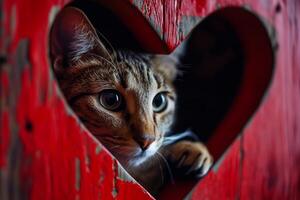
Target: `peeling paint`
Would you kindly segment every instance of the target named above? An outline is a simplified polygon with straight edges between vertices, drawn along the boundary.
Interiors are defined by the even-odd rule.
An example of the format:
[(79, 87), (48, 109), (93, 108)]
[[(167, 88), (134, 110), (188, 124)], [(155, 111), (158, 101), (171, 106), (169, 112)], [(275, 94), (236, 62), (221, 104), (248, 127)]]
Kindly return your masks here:
[(90, 156), (86, 155), (85, 160), (85, 164), (86, 164), (88, 168), (90, 168), (91, 160)]
[(97, 145), (95, 149), (96, 156), (97, 155), (102, 151), (102, 149), (100, 145)]
[(114, 187), (113, 186), (112, 193), (112, 197), (115, 199), (117, 197), (118, 193), (117, 189)]
[[(53, 5), (49, 13), (48, 18), (48, 31), (47, 36), (49, 35), (51, 28), (51, 26), (54, 20), (56, 15), (59, 11), (60, 10), (60, 6), (56, 5)], [(56, 80), (55, 77), (53, 70), (52, 72), (52, 67), (49, 67), (48, 80), (50, 80), (50, 82), (54, 82), (52, 81)], [(50, 56), (50, 49), (47, 44), (47, 62), (48, 66), (51, 66)], [(49, 83), (48, 85), (48, 97), (53, 96), (54, 89), (53, 88)]]
[(49, 26), (51, 26), (57, 14), (61, 8), (59, 7), (61, 6), (52, 6), (51, 10), (50, 10), (48, 18), (48, 22)]
[[(1, 99), (5, 99), (5, 106), (1, 105), (1, 117), (5, 116), (7, 129), (6, 133), (1, 132), (1, 139), (5, 138), (4, 142), (7, 150), (3, 158), (5, 164), (0, 168), (0, 199), (63, 199), (67, 197), (71, 199), (95, 199), (100, 197), (104, 199), (152, 199), (148, 194), (137, 185), (123, 177), (119, 167), (113, 170), (114, 160), (89, 134), (73, 116), (73, 112), (69, 109), (62, 96), (55, 92), (50, 95), (45, 88), (57, 88), (57, 83), (54, 78), (48, 81), (47, 77), (51, 76), (47, 67), (45, 42), (48, 29), (48, 24), (52, 21), (56, 11), (51, 10), (53, 5), (60, 7), (65, 5), (70, 1), (55, 1), (47, 2), (30, 0), (26, 1), (16, 1), (0, 0), (0, 43), (1, 55), (5, 55), (7, 63), (1, 67), (1, 77), (6, 79), (7, 87), (4, 98), (1, 90)], [(218, 195), (225, 194), (227, 198), (232, 197), (243, 199), (249, 198), (256, 199), (267, 198), (288, 199), (292, 197), (298, 198), (299, 178), (299, 166), (294, 158), (299, 154), (299, 128), (297, 123), (299, 119), (299, 55), (299, 22), (298, 1), (292, 0), (285, 4), (276, 2), (256, 0), (227, 0), (207, 1), (203, 0), (179, 1), (171, 8), (172, 1), (134, 0), (135, 4), (158, 31), (165, 35), (164, 39), (170, 49), (179, 43), (183, 36), (188, 34), (189, 17), (204, 17), (214, 11), (218, 5), (223, 7), (233, 5), (248, 5), (257, 13), (265, 16), (267, 21), (275, 28), (271, 32), (271, 38), (277, 37), (278, 43), (273, 43), (273, 48), (277, 49), (279, 44), (278, 57), (278, 66), (275, 72), (274, 80), (268, 97), (249, 125), (244, 130), (243, 153), (239, 147), (239, 138), (227, 153), (226, 157), (217, 164), (213, 171), (204, 178), (193, 192), (192, 199), (219, 199)], [(276, 176), (276, 188), (271, 184), (261, 184), (271, 180), (270, 175)], [(43, 93), (48, 94), (47, 100), (40, 102), (37, 98)], [(173, 190), (169, 199), (177, 199), (179, 190)], [(240, 154), (244, 156), (242, 163), (237, 162)], [(272, 162), (266, 164), (266, 158), (273, 158)], [(91, 162), (86, 161), (87, 150)], [(270, 173), (270, 165), (277, 169)], [(26, 120), (30, 120), (31, 126), (26, 125)], [(85, 168), (89, 162), (90, 172)], [(24, 19), (24, 24), (16, 20)], [(278, 35), (273, 37), (276, 28)], [(190, 5), (183, 8), (183, 4)], [(281, 151), (273, 151), (277, 148)]]
[(117, 166), (118, 172), (118, 178), (123, 181), (135, 183), (136, 182), (127, 172), (121, 165), (119, 165)]
[(75, 187), (78, 192), (80, 189), (81, 172), (80, 167), (80, 160), (79, 158), (75, 158)]
[(4, 38), (3, 39), (4, 35), (4, 31), (3, 24), (4, 20), (3, 17), (4, 19), (3, 14), (4, 16), (3, 12), (4, 14), (3, 9), (3, 0), (0, 0), (0, 12), (1, 10), (0, 15), (0, 28), (1, 26), (0, 31), (0, 54), (3, 54), (1, 47), (1, 43)]
[(143, 0), (133, 0), (133, 4), (140, 10), (144, 9), (143, 8), (143, 4), (144, 4)]
[[(21, 80), (20, 75), (23, 70), (23, 64), (27, 63), (28, 57), (24, 56), (28, 50), (27, 40), (21, 40), (17, 47), (16, 52), (12, 55), (5, 59), (8, 63), (5, 64), (5, 70), (1, 69), (1, 75), (6, 72), (9, 77), (8, 89), (9, 93), (4, 94), (8, 96), (0, 97), (6, 99), (5, 110), (9, 112), (7, 125), (9, 133), (0, 133), (3, 134), (9, 134), (9, 137), (4, 139), (4, 145), (8, 148), (6, 149), (7, 153), (6, 162), (6, 167), (1, 169), (1, 194), (4, 198), (13, 199), (20, 199), (21, 196), (23, 196), (23, 188), (20, 188), (21, 186), (19, 175), (23, 158), (22, 153), (23, 144), (18, 134), (20, 130), (19, 125), (16, 120), (16, 119), (12, 113), (16, 113), (17, 107), (17, 103), (19, 95), (19, 90), (21, 87)], [(12, 60), (15, 63), (11, 64)], [(31, 182), (28, 180), (28, 184)], [(3, 44), (4, 46), (7, 44)], [(4, 110), (0, 110), (2, 112)]]
[[(29, 53), (28, 55), (29, 47), (29, 40), (27, 39), (21, 39), (23, 40), (19, 41), (16, 53), (16, 54), (15, 58), (14, 56), (15, 64), (19, 66), (20, 67), (16, 67), (22, 71), (28, 67), (30, 67), (29, 58)], [(15, 73), (14, 75), (16, 75)]]
[(9, 71), (10, 82), (9, 86), (10, 86), (9, 102), (11, 110), (11, 111), (16, 112), (17, 107), (17, 103), (22, 83), (21, 77), (24, 70), (27, 70), (30, 65), (28, 55), (29, 42), (28, 39), (23, 39), (19, 41), (15, 54), (8, 58), (8, 62), (12, 62), (13, 63)]
[(163, 34), (164, 36), (163, 31), (157, 24), (156, 21), (157, 20), (155, 16), (154, 15), (150, 15), (149, 20), (150, 23), (155, 30), (157, 34), (158, 34), (161, 39), (163, 39)]
[(13, 5), (10, 18), (10, 31), (12, 38), (15, 34), (16, 26), (17, 13), (16, 9), (16, 5)]
[[(117, 178), (116, 175), (113, 179), (112, 186), (112, 197), (115, 199), (116, 198), (118, 194), (117, 185), (116, 186), (117, 182)], [(117, 163), (118, 162), (114, 162), (112, 168), (115, 174), (117, 174), (117, 169), (118, 171), (117, 166), (118, 168)]]
[(22, 156), (21, 158), (22, 152), (22, 145), (21, 141), (17, 139), (12, 137), (11, 140), (9, 151), (8, 155), (9, 155), (7, 167), (7, 171), (6, 172), (7, 174), (6, 178), (7, 178), (6, 182), (7, 184), (3, 187), (4, 189), (4, 193), (7, 193), (8, 199), (21, 199), (21, 196), (23, 196), (23, 194), (21, 186), (19, 177), (19, 173), (21, 166)]
[(278, 42), (276, 30), (274, 26), (265, 18), (257, 15), (257, 16), (261, 21), (267, 31), (269, 35), (269, 37), (271, 40), (272, 47), (274, 51), (274, 53), (277, 53), (278, 47), (279, 49), (279, 44)]
[[(87, 131), (77, 119), (64, 100), (59, 90), (58, 85), (48, 65), (50, 63), (47, 57), (48, 38), (49, 24), (53, 19), (57, 10), (51, 6), (63, 7), (67, 1), (40, 2), (28, 0), (15, 2), (5, 1), (5, 12), (3, 12), (2, 0), (0, 10), (1, 16), (0, 55), (7, 59), (1, 59), (0, 89), (1, 93), (1, 108), (0, 113), (1, 123), (0, 144), (1, 148), (0, 189), (0, 199), (50, 199), (64, 199), (66, 196), (71, 199), (96, 199), (100, 196), (106, 199), (112, 199), (112, 182), (115, 178), (116, 197), (130, 191), (142, 199), (149, 199), (148, 195), (135, 183), (128, 184), (117, 179), (117, 173), (110, 168), (114, 160), (110, 155)], [(2, 118), (5, 114), (5, 133), (2, 132)], [(2, 146), (6, 149), (2, 153)], [(100, 178), (101, 184), (97, 184)], [(9, 54), (5, 56), (8, 49)]]

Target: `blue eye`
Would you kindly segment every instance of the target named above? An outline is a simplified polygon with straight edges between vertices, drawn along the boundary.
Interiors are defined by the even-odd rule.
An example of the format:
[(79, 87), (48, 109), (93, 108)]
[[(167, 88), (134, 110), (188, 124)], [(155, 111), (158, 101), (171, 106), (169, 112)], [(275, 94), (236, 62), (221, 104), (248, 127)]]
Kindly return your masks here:
[(117, 90), (104, 90), (100, 93), (99, 100), (101, 105), (106, 109), (112, 111), (117, 111), (121, 109), (122, 103), (122, 97)]
[(164, 111), (167, 107), (168, 103), (167, 98), (165, 93), (158, 93), (154, 98), (152, 102), (153, 111), (158, 113)]

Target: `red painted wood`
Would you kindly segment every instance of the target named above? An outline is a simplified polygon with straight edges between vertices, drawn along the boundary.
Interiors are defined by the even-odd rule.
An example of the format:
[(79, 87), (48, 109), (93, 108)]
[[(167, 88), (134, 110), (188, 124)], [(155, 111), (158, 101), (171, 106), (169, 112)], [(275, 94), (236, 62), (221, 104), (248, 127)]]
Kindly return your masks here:
[[(0, 64), (0, 109), (1, 130), (0, 139), (0, 199), (14, 198), (47, 199), (152, 199), (136, 184), (119, 178), (116, 162), (110, 155), (80, 124), (66, 105), (51, 72), (47, 55), (47, 37), (50, 22), (56, 11), (69, 1), (47, 0), (43, 1), (27, 0), (2, 0), (0, 16), (0, 57), (6, 57), (6, 64)], [(215, 1), (197, 0), (175, 1), (167, 0), (130, 0), (129, 2), (136, 6), (151, 24), (170, 50), (177, 46), (185, 37), (196, 21), (203, 18), (220, 7), (231, 5), (244, 6), (266, 19), (275, 28), (279, 47), (277, 55), (273, 81), (263, 103), (244, 129), (242, 134), (227, 151), (222, 160), (196, 187), (191, 195), (191, 199), (300, 199), (300, 104), (300, 44), (299, 40), (300, 26), (299, 18), (300, 6), (297, 0), (219, 0)], [(180, 199), (179, 190), (186, 191), (189, 186), (181, 185), (176, 188), (163, 199)]]
[(137, 183), (125, 180), (120, 176), (118, 164), (106, 150), (90, 134), (77, 120), (64, 101), (57, 84), (50, 69), (49, 61), (47, 57), (48, 49), (48, 34), (51, 22), (57, 11), (69, 1), (50, 0), (46, 1), (24, 0), (5, 1), (1, 1), (1, 28), (0, 46), (1, 66), (1, 99), (0, 170), (0, 199), (132, 199), (132, 195), (138, 199), (153, 199)]
[[(238, 149), (231, 148), (217, 170), (211, 172), (196, 188), (192, 195), (192, 199), (300, 199), (300, 170), (299, 166), (300, 148), (300, 128), (299, 130), (300, 118), (299, 114), (300, 108), (300, 86), (299, 82), (300, 78), (300, 74), (299, 23), (299, 3), (296, 1), (288, 1), (284, 2), (267, 0), (263, 1), (247, 1), (249, 7), (262, 16), (275, 28), (277, 34), (278, 48), (276, 62), (276, 66), (272, 83), (263, 103), (252, 119), (245, 128), (241, 137), (236, 142), (240, 144)], [(237, 178), (237, 187), (234, 188), (229, 182)], [(239, 154), (239, 160), (238, 165), (231, 157)], [(237, 175), (232, 177), (229, 173), (236, 169)]]
[[(195, 188), (191, 198), (198, 199), (300, 199), (300, 194), (299, 157), (300, 153), (299, 144), (300, 138), (299, 97), (300, 64), (299, 37), (299, 3), (295, 0), (286, 1), (286, 2), (267, 0), (237, 1), (226, 1), (218, 0), (215, 5), (205, 1), (188, 1), (188, 4), (197, 6), (193, 7), (186, 7), (178, 1), (163, 1), (161, 5), (166, 5), (164, 8), (164, 31), (163, 38), (172, 49), (183, 37), (178, 22), (182, 20), (183, 13), (194, 13), (187, 16), (200, 16), (201, 18), (214, 10), (217, 6), (222, 7), (230, 5), (243, 6), (248, 8), (262, 17), (273, 27), (277, 35), (279, 50), (277, 51), (276, 64), (276, 68), (270, 90), (265, 96), (263, 103), (244, 129), (243, 134), (236, 142), (234, 146), (230, 148), (217, 169), (211, 171), (209, 175), (201, 181), (199, 185)], [(180, 199), (180, 188), (172, 186), (171, 191), (162, 197), (165, 199)], [(261, 60), (259, 57), (263, 49), (257, 48), (257, 63)], [(143, 1), (145, 5), (141, 7), (149, 7), (150, 3)], [(150, 18), (154, 16), (150, 12)], [(210, 146), (214, 147), (213, 141)], [(154, 7), (158, 7), (155, 3)], [(198, 8), (202, 6), (202, 10)], [(157, 27), (161, 27), (160, 23)]]

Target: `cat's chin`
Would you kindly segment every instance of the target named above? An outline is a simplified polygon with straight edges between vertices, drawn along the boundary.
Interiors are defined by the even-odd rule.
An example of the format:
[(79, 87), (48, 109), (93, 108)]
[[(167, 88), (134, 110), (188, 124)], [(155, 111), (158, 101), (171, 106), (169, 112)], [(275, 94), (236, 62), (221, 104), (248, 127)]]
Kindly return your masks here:
[(124, 167), (134, 167), (141, 166), (144, 162), (145, 164), (148, 159), (158, 159), (153, 157), (161, 157), (160, 153), (158, 151), (162, 144), (162, 139), (159, 140), (154, 142), (145, 150), (144, 150), (138, 145), (133, 145), (123, 146), (119, 145), (118, 148), (114, 148), (114, 146), (109, 144), (105, 144), (105, 145), (108, 149), (118, 160)]
[(139, 166), (146, 162), (149, 159), (153, 159), (154, 156), (160, 156), (157, 154), (159, 154), (158, 150), (160, 146), (158, 143), (152, 143), (149, 147), (148, 149), (144, 150), (143, 151), (140, 147), (138, 150), (135, 156), (131, 159), (130, 164), (135, 166)]

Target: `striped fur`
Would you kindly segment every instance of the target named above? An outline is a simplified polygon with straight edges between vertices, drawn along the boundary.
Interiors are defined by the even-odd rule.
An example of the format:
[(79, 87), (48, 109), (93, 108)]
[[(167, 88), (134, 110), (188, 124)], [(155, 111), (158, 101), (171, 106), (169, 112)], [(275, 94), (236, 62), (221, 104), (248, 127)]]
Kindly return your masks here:
[[(98, 37), (95, 30), (86, 17), (79, 9), (69, 7), (64, 9), (57, 17), (52, 28), (50, 41), (51, 49), (50, 55), (54, 71), (63, 92), (69, 104), (77, 115), (89, 130), (118, 160), (135, 179), (154, 195), (169, 178), (169, 161), (176, 163), (176, 167), (190, 168), (189, 173), (204, 168), (205, 174), (211, 165), (212, 160), (205, 146), (199, 142), (179, 141), (169, 143), (172, 138), (164, 141), (164, 136), (169, 130), (174, 120), (176, 99), (176, 93), (172, 83), (176, 76), (176, 61), (170, 56), (141, 54), (129, 51), (115, 51), (106, 49)], [(102, 106), (100, 100), (101, 91), (113, 89), (121, 95), (123, 100), (122, 109), (115, 111), (109, 110)], [(161, 112), (154, 112), (153, 99), (159, 93), (165, 94), (168, 103), (166, 108)], [(151, 141), (147, 147), (141, 145), (141, 141)]]

